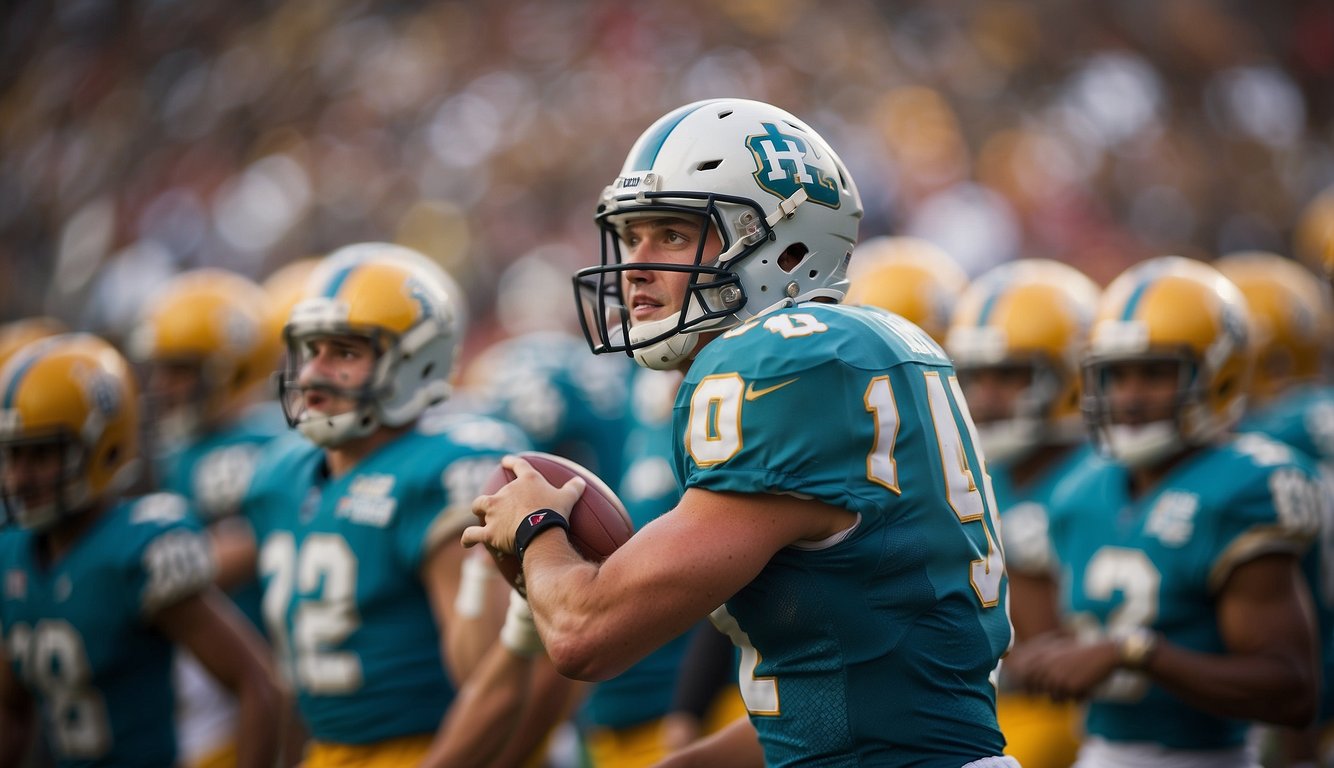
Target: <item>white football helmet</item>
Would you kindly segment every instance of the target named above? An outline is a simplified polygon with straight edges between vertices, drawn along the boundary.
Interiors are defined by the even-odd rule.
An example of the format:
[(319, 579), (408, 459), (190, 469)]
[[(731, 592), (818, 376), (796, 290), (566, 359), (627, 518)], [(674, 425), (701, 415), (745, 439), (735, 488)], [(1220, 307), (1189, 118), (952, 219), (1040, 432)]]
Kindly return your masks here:
[[(280, 401), (289, 422), (313, 442), (328, 448), (371, 433), (381, 426), (401, 427), (417, 419), (426, 408), (448, 398), (451, 376), (458, 339), (454, 308), (448, 292), (433, 271), (426, 270), (391, 246), (391, 252), (376, 248), (365, 248), (354, 258), (346, 257), (346, 248), (332, 254), (311, 274), (306, 297), (295, 305), (284, 331), (288, 352), (285, 372), (279, 384)], [(379, 355), (370, 379), (358, 389), (336, 393), (356, 400), (358, 406), (351, 412), (339, 414), (319, 413), (306, 408), (299, 376), (308, 356), (307, 341), (317, 336), (352, 335), (369, 339)], [(328, 390), (337, 389), (328, 383), (316, 385)]]
[[(714, 99), (680, 107), (656, 121), (634, 144), (617, 179), (603, 191), (595, 219), (602, 231), (602, 265), (580, 270), (573, 279), (584, 332), (594, 353), (626, 352), (647, 368), (671, 369), (695, 352), (700, 332), (721, 330), (782, 307), (818, 298), (841, 301), (848, 286), (846, 271), (863, 211), (857, 188), (841, 160), (818, 134), (790, 113), (764, 103), (739, 99)], [(698, 215), (721, 235), (722, 253), (705, 261), (702, 238), (694, 264), (623, 264), (620, 230), (628, 218), (650, 212)], [(629, 269), (692, 273), (683, 306), (672, 317), (631, 327), (622, 294), (622, 275)], [(800, 259), (787, 271), (779, 263), (783, 254)]]

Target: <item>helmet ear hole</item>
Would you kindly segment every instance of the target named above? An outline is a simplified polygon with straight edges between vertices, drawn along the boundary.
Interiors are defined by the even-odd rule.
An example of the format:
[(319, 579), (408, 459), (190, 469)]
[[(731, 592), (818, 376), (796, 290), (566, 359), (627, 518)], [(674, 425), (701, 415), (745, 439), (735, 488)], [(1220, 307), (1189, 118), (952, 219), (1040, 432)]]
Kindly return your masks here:
[[(785, 273), (791, 273), (804, 259), (810, 250), (802, 243), (793, 243), (787, 247), (779, 257), (777, 264)], [(818, 271), (812, 269), (813, 275)]]

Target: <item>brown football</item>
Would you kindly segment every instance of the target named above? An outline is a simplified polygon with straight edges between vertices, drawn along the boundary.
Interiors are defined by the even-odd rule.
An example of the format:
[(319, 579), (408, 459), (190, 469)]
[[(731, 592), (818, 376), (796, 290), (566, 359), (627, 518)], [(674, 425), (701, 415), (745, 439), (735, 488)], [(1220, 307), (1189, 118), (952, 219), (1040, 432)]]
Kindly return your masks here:
[[(531, 451), (516, 454), (526, 460), (553, 485), (559, 487), (577, 474), (586, 481), (586, 488), (569, 515), (569, 539), (576, 550), (587, 560), (601, 563), (633, 534), (633, 527), (624, 505), (608, 485), (588, 469), (569, 459), (553, 454)], [(521, 566), (516, 556), (491, 550), (492, 555), (501, 573), (521, 594), (526, 595)], [(484, 495), (494, 494), (515, 478), (514, 473), (498, 464), (481, 490)]]

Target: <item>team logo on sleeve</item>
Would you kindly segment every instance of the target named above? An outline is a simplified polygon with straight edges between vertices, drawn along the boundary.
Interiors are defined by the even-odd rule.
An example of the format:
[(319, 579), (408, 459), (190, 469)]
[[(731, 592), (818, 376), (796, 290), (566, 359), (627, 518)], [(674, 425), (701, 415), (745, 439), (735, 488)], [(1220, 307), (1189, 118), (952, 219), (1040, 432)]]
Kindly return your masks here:
[(809, 165), (806, 160), (814, 151), (802, 137), (782, 133), (774, 123), (762, 123), (766, 133), (748, 136), (745, 143), (753, 153), (757, 167), (754, 177), (761, 188), (783, 199), (790, 197), (800, 188), (804, 187), (811, 201), (832, 208), (838, 208), (841, 202), (836, 182), (823, 173), (821, 169)]

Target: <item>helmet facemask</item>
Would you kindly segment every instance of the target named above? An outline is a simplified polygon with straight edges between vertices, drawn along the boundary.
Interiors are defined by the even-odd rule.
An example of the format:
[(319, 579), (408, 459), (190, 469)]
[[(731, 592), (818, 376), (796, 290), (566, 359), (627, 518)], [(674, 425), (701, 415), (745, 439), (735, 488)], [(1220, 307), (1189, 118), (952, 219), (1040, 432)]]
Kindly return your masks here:
[(4, 525), (16, 524), (25, 529), (41, 532), (48, 530), (60, 521), (84, 511), (89, 507), (92, 497), (86, 473), (88, 454), (82, 443), (63, 429), (51, 432), (8, 439), (0, 443), (0, 477), (8, 474), (8, 465), (13, 459), (13, 452), (48, 449), (60, 454), (60, 468), (50, 487), (50, 500), (30, 506), (22, 501), (29, 488), (11, 489), (7, 483), (0, 484), (0, 492), (3, 496)]
[(1008, 417), (976, 423), (978, 434), (986, 460), (1000, 464), (1010, 464), (1023, 460), (1040, 447), (1072, 444), (1083, 438), (1084, 424), (1077, 420), (1072, 424), (1055, 416), (1061, 409), (1061, 398), (1072, 397), (1070, 383), (1058, 368), (1039, 355), (998, 364), (986, 365), (956, 365), (962, 381), (971, 372), (991, 368), (1022, 368), (1030, 373), (1030, 382), (1016, 397), (1012, 411)]

